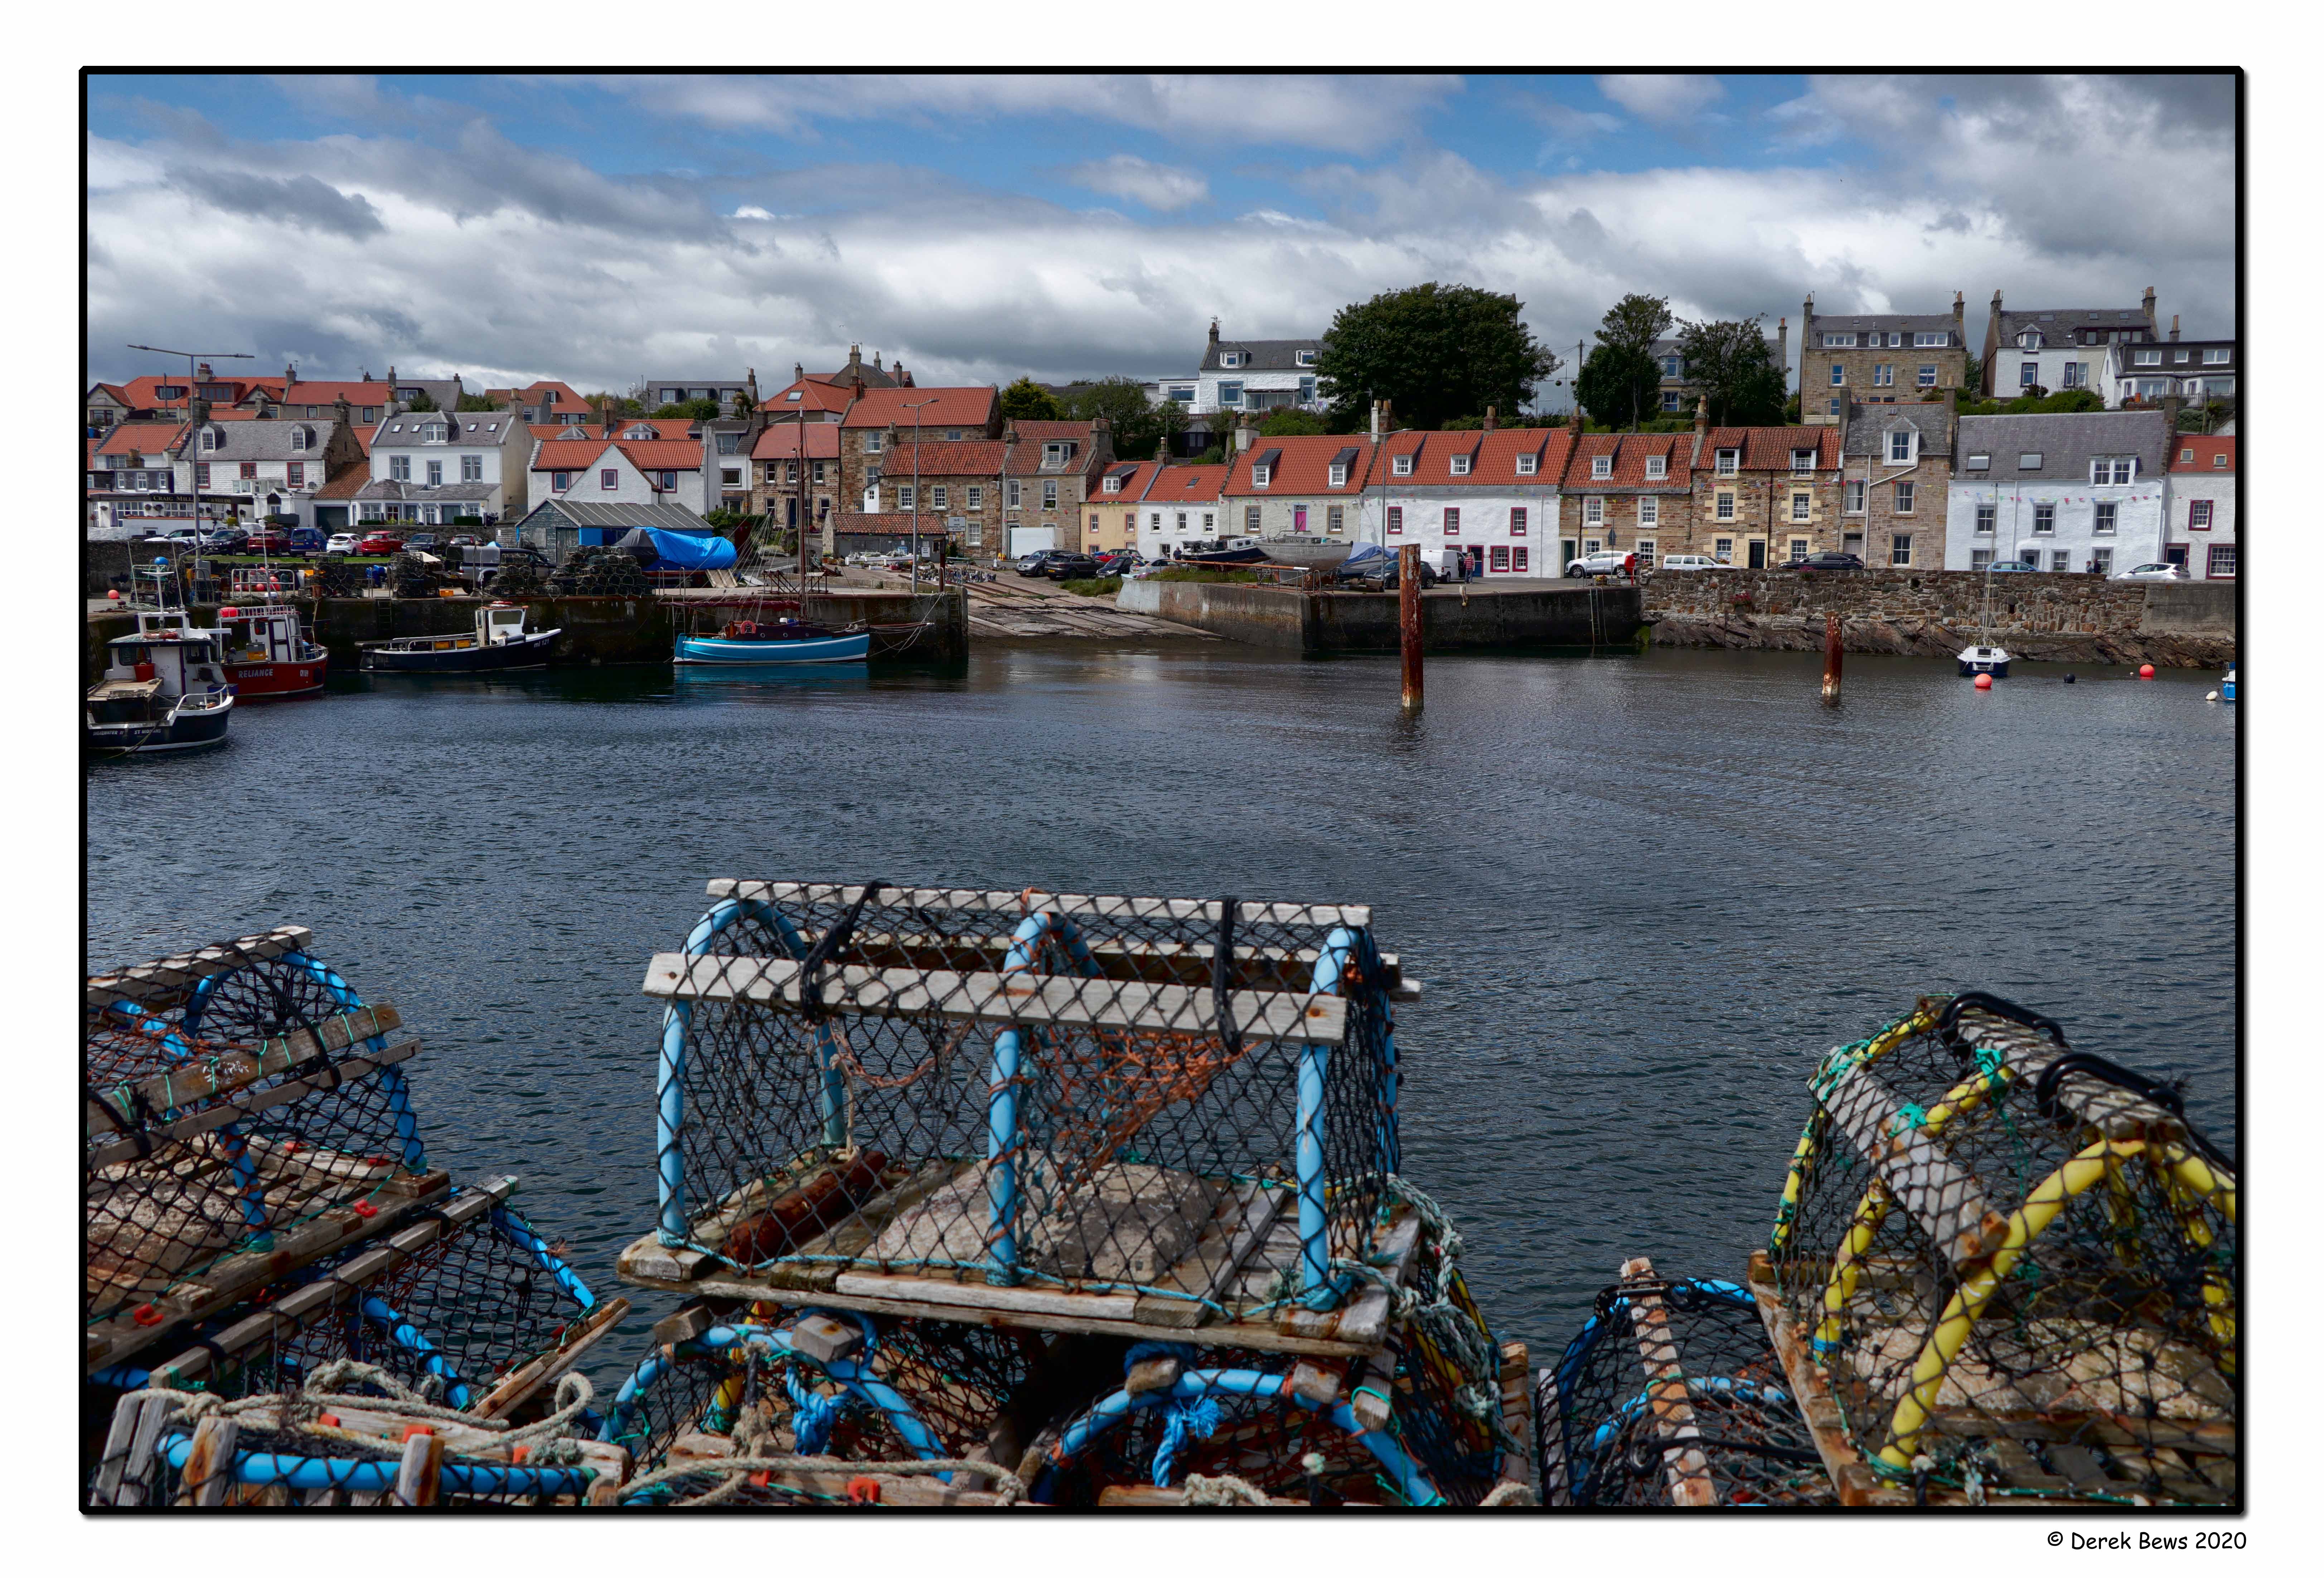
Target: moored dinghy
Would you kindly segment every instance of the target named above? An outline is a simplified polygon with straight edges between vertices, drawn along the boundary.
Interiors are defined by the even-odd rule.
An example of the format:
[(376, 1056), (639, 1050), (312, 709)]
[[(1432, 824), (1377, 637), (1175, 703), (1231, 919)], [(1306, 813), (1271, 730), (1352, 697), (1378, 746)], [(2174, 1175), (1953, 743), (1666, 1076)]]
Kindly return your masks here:
[(1958, 672), (1962, 678), (1987, 673), (1996, 678), (2007, 678), (2012, 657), (2004, 648), (1996, 645), (1973, 644), (1963, 649), (1957, 656)]

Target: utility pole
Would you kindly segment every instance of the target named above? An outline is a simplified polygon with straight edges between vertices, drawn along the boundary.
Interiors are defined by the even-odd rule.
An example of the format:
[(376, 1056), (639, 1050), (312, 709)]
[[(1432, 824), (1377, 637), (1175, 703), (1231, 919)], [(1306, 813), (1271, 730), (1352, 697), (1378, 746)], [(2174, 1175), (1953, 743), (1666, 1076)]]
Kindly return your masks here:
[(921, 409), (936, 401), (935, 396), (917, 402), (899, 402), (914, 411), (914, 478), (911, 517), (911, 553), (910, 590), (917, 596), (918, 576), (918, 522), (920, 501), (920, 468)]
[[(214, 359), (254, 359), (254, 355), (246, 353), (201, 353), (180, 351), (142, 345), (130, 345), (128, 348), (171, 355), (186, 355), (189, 365), (189, 378), (186, 385), (185, 406), (187, 420), (187, 438), (194, 456), (198, 456), (198, 439), (192, 430), (191, 418), (197, 383), (195, 369), (198, 356)], [(202, 530), (199, 514), (200, 495), (198, 458), (189, 458), (189, 488), (192, 503), (195, 581), (202, 579)]]

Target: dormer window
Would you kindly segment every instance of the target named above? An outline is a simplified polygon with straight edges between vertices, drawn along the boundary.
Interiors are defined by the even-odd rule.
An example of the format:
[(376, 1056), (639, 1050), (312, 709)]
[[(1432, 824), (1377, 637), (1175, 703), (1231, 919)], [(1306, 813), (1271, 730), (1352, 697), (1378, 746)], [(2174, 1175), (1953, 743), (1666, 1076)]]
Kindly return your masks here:
[(1270, 485), (1272, 467), (1262, 463), (1254, 465), (1252, 475), (1252, 485), (1256, 488), (1263, 488)]
[(1738, 450), (1731, 448), (1721, 448), (1715, 453), (1715, 474), (1721, 475), (1733, 475), (1737, 474), (1739, 457)]
[(1334, 488), (1345, 486), (1347, 480), (1347, 466), (1335, 463), (1329, 467), (1328, 475), (1328, 485)]
[(2225, 348), (2208, 348), (2203, 351), (2202, 359), (2205, 365), (2227, 365), (2232, 360), (2231, 350)]
[(295, 427), (290, 429), (290, 448), (294, 452), (303, 452), (309, 448), (311, 436), (310, 430), (303, 427)]
[(1072, 445), (1062, 442), (1049, 442), (1044, 444), (1042, 466), (1046, 469), (1054, 469), (1063, 466), (1072, 452)]
[(1933, 347), (1947, 347), (1950, 344), (1950, 337), (1949, 331), (1915, 331), (1913, 343), (1916, 348)]
[(2133, 457), (2099, 457), (2090, 461), (2090, 481), (2093, 485), (2127, 485), (2134, 480), (2137, 463)]
[(1851, 332), (1846, 333), (1827, 332), (1823, 337), (1823, 346), (1827, 348), (1853, 348), (1857, 344), (1857, 335)]
[(1302, 367), (1310, 367), (1316, 365), (1317, 354), (1314, 349), (1302, 349), (1295, 352), (1295, 364)]
[(1792, 470), (1795, 473), (1811, 472), (1815, 466), (1816, 450), (1794, 448), (1791, 453)]
[(420, 429), (420, 436), (425, 442), (447, 442), (452, 433), (449, 426), (445, 424), (429, 424)]
[(1391, 460), (1391, 475), (1397, 476), (1410, 476), (1413, 471), (1413, 457), (1408, 454), (1393, 457)]
[(1667, 477), (1667, 457), (1653, 456), (1646, 458), (1645, 466), (1645, 475), (1648, 480), (1662, 480)]
[(2029, 350), (2041, 348), (2043, 342), (2043, 337), (2039, 331), (2029, 329), (2018, 336), (2017, 342), (2021, 348)]
[(2174, 365), (2186, 365), (2190, 360), (2190, 353), (2182, 349), (2174, 352), (2172, 358)]
[(1243, 354), (1238, 351), (1229, 351), (1221, 353), (1220, 363), (1221, 367), (1239, 367), (1243, 365)]
[(2134, 365), (2142, 366), (2161, 365), (2163, 358), (2160, 349), (2149, 350), (2142, 349), (2134, 351)]
[(1913, 459), (1914, 433), (1911, 429), (1894, 430), (1887, 435), (1887, 458), (1890, 464), (1909, 464)]
[(1451, 457), (1450, 471), (1452, 475), (1469, 475), (1471, 470), (1472, 456), (1463, 454)]
[(1536, 475), (1538, 471), (1538, 456), (1528, 454), (1517, 457), (1515, 469), (1517, 475)]
[(205, 427), (201, 432), (199, 439), (199, 448), (204, 452), (215, 451), (222, 447), (222, 436), (219, 430), (212, 427)]
[(1121, 481), (1119, 476), (1110, 475), (1104, 478), (1102, 491), (1107, 494), (1118, 494), (1120, 490)]
[(1677, 355), (1667, 355), (1661, 358), (1660, 365), (1662, 376), (1668, 378), (1677, 378), (1683, 376), (1683, 357)]

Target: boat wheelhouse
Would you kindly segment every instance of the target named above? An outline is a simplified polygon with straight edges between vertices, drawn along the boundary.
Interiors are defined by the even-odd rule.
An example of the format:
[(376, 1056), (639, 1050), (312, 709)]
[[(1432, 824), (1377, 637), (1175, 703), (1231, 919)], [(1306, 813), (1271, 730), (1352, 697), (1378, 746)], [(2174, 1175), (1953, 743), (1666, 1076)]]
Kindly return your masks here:
[(85, 732), (91, 752), (106, 755), (146, 754), (198, 749), (222, 743), (226, 736), (235, 694), (225, 673), (218, 631), (189, 628), (180, 614), (141, 610), (138, 631), (108, 641), (109, 667), (86, 697)]

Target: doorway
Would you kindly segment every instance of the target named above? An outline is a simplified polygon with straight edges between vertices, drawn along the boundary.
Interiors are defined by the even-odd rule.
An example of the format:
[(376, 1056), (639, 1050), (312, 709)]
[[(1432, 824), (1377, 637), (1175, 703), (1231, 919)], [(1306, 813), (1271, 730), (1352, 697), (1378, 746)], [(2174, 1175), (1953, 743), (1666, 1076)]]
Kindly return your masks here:
[(1755, 569), (1763, 569), (1766, 568), (1766, 544), (1764, 540), (1754, 539), (1748, 544), (1748, 568)]

